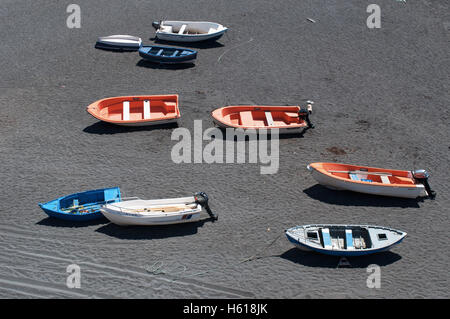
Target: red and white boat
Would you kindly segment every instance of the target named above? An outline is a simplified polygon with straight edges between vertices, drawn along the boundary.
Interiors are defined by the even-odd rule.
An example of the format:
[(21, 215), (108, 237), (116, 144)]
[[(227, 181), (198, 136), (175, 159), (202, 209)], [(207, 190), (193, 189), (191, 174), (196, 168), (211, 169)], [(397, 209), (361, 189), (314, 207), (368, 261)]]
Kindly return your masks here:
[(309, 102), (306, 109), (299, 106), (228, 106), (216, 109), (211, 114), (215, 123), (220, 127), (225, 128), (229, 128), (253, 129), (257, 131), (264, 129), (269, 131), (275, 129), (279, 129), (279, 134), (300, 133), (306, 128), (314, 126), (309, 119), (309, 115), (312, 111), (312, 102)]
[(311, 172), (313, 177), (318, 183), (331, 189), (352, 191), (370, 194), (388, 196), (410, 198), (416, 198), (422, 196), (428, 196), (432, 198), (435, 196), (435, 192), (431, 190), (428, 181), (429, 174), (424, 170), (406, 171), (408, 170), (395, 170), (344, 164), (334, 163), (311, 163), (306, 168)]
[(87, 112), (99, 120), (119, 125), (128, 126), (142, 126), (157, 125), (175, 122), (181, 117), (178, 105), (178, 95), (143, 95), (141, 96), (128, 96), (112, 97), (99, 100), (91, 104), (87, 108)]

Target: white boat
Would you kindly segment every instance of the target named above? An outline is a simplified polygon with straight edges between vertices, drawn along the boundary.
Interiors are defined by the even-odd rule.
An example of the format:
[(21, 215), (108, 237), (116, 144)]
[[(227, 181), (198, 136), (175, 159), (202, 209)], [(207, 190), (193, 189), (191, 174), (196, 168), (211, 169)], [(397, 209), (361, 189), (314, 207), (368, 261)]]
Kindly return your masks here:
[(301, 250), (312, 251), (329, 255), (340, 256), (355, 256), (366, 255), (386, 251), (390, 249), (395, 245), (400, 243), (407, 235), (405, 232), (385, 227), (365, 225), (319, 225), (311, 225), (297, 226), (286, 230), (286, 235), (289, 241)]
[(178, 21), (160, 21), (158, 22), (153, 22), (152, 25), (156, 30), (156, 38), (162, 40), (180, 42), (196, 42), (208, 40), (218, 40), (227, 30), (227, 28), (220, 24), (212, 22)]
[(136, 225), (163, 225), (183, 223), (198, 221), (203, 207), (214, 220), (217, 220), (217, 216), (211, 212), (208, 203), (208, 196), (204, 193), (197, 193), (193, 196), (178, 198), (149, 200), (145, 200), (137, 198), (126, 198), (121, 202), (107, 203), (100, 208), (103, 215), (113, 223), (121, 226)]
[(110, 35), (112, 36), (99, 37), (96, 43), (95, 47), (97, 48), (111, 50), (116, 50), (137, 51), (142, 44), (141, 38), (129, 35)]

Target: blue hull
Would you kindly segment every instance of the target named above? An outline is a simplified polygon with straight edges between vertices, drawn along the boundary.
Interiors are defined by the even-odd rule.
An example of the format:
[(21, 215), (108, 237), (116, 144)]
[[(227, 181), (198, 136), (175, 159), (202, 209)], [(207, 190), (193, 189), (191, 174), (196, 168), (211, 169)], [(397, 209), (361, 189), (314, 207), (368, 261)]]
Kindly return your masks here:
[(189, 49), (171, 47), (155, 46), (142, 46), (139, 49), (139, 55), (146, 60), (156, 63), (182, 63), (191, 62), (195, 60), (197, 56), (197, 51)]
[(403, 238), (397, 242), (392, 245), (378, 249), (374, 250), (349, 251), (336, 251), (324, 249), (318, 249), (314, 247), (308, 246), (294, 239), (288, 235), (286, 235), (289, 241), (300, 249), (307, 250), (319, 253), (333, 256), (350, 257), (369, 255), (371, 254), (378, 253), (389, 250), (394, 246), (402, 242)]
[(120, 188), (116, 187), (114, 188), (109, 188), (93, 190), (73, 194), (61, 197), (52, 201), (43, 204), (39, 203), (41, 208), (48, 216), (64, 220), (81, 222), (82, 221), (88, 221), (103, 218), (103, 214), (99, 210), (101, 206), (106, 202), (117, 202), (121, 201), (120, 192)]

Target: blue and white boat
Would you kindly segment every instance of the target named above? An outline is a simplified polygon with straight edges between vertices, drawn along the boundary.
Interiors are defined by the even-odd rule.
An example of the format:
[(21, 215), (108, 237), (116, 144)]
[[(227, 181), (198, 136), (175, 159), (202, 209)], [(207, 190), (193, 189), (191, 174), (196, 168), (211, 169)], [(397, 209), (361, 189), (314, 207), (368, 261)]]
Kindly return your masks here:
[(46, 203), (39, 203), (39, 205), (48, 216), (65, 220), (74, 221), (87, 221), (102, 218), (104, 217), (100, 211), (100, 207), (107, 202), (121, 202), (121, 196), (119, 187), (115, 187), (113, 188), (107, 188), (87, 191), (64, 196)]
[(159, 46), (150, 45), (152, 46), (141, 46), (139, 49), (139, 55), (143, 58), (149, 61), (156, 63), (180, 63), (191, 62), (195, 60), (197, 56), (197, 51), (191, 49), (171, 47)]
[(289, 241), (301, 250), (318, 252), (324, 254), (338, 256), (359, 256), (382, 252), (391, 249), (394, 245), (398, 244), (404, 239), (407, 234), (405, 232), (385, 227), (365, 225), (335, 225), (311, 225), (297, 226), (286, 230), (286, 235)]

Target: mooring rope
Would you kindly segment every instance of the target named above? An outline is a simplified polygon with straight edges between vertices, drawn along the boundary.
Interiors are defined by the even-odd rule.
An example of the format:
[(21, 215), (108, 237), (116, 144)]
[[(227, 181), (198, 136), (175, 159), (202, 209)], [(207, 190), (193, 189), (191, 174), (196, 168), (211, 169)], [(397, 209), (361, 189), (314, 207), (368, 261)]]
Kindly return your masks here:
[(239, 264), (250, 261), (257, 260), (255, 259), (260, 259), (266, 257), (270, 257), (268, 256), (262, 256), (261, 253), (262, 253), (269, 249), (283, 234), (279, 234), (271, 243), (264, 247), (258, 252), (254, 255), (247, 258), (238, 263)]

